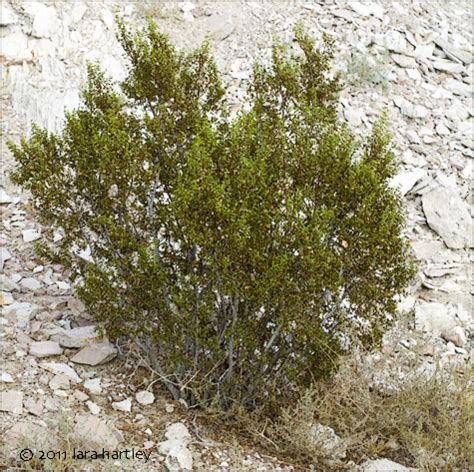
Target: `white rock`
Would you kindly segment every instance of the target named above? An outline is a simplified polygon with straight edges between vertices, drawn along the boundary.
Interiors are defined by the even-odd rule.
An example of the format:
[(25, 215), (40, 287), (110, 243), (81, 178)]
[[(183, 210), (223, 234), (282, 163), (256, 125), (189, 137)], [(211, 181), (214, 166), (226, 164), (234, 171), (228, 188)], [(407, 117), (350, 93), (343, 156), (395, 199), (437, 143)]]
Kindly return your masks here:
[(415, 324), (418, 329), (431, 333), (434, 336), (440, 336), (443, 331), (448, 330), (459, 324), (457, 317), (457, 309), (452, 305), (447, 305), (435, 302), (427, 302), (422, 300), (418, 300), (415, 306)]
[(392, 54), (392, 58), (396, 64), (403, 68), (417, 69), (417, 64), (416, 60), (409, 56), (398, 54)]
[(415, 169), (415, 170), (403, 172), (397, 175), (391, 180), (390, 185), (391, 187), (399, 189), (402, 196), (406, 195), (413, 187), (418, 181), (426, 175), (425, 171), (421, 169)]
[(0, 375), (0, 382), (7, 383), (13, 383), (14, 381), (12, 377), (9, 373), (2, 372)]
[(421, 241), (416, 241), (411, 244), (411, 246), (414, 251), (416, 258), (420, 260), (427, 260), (429, 259), (445, 247), (441, 241), (427, 241), (419, 240)]
[(82, 3), (79, 3), (78, 5), (74, 7), (71, 13), (71, 18), (74, 24), (81, 20), (84, 14), (87, 10), (87, 6)]
[(94, 379), (86, 380), (84, 383), (84, 388), (91, 392), (93, 394), (98, 395), (102, 393), (101, 380), (100, 378), (96, 378)]
[(184, 13), (190, 12), (196, 8), (196, 6), (194, 3), (185, 1), (186, 2), (179, 2), (180, 10)]
[(420, 81), (422, 80), (422, 76), (418, 69), (412, 68), (408, 68), (405, 70), (408, 76), (411, 80)]
[(97, 415), (99, 414), (101, 410), (99, 406), (98, 405), (91, 401), (86, 401), (86, 404), (90, 411), (93, 415)]
[(33, 291), (37, 290), (41, 288), (41, 284), (37, 279), (30, 277), (26, 277), (28, 278), (23, 278), (20, 283), (20, 286), (25, 289)]
[(398, 472), (418, 470), (419, 469), (411, 469), (404, 466), (400, 464), (387, 459), (378, 459), (376, 460), (369, 460), (365, 462), (361, 465), (361, 470), (365, 472)]
[(0, 392), (0, 411), (2, 411), (17, 414), (23, 414), (23, 393), (20, 391), (16, 391), (12, 390), (8, 391)]
[(10, 9), (5, 5), (2, 3), (0, 6), (0, 26), (7, 26), (15, 24), (18, 22), (18, 16)]
[(139, 404), (144, 405), (148, 405), (153, 403), (155, 399), (154, 395), (152, 392), (148, 391), (141, 391), (136, 394), (136, 399)]
[(0, 188), (0, 204), (8, 204), (13, 202), (14, 201), (12, 197), (5, 192), (5, 190)]
[(4, 263), (12, 257), (10, 252), (7, 248), (2, 246), (1, 248), (0, 246), (0, 270), (3, 270), (4, 264)]
[(26, 243), (35, 241), (41, 237), (41, 233), (38, 231), (34, 229), (28, 229), (23, 231), (22, 230), (23, 239)]
[(94, 366), (107, 363), (117, 356), (117, 351), (110, 343), (106, 342), (102, 343), (98, 343), (92, 344), (83, 348), (70, 359), (73, 363), (84, 364)]
[(132, 403), (132, 402), (131, 398), (128, 398), (124, 400), (119, 402), (112, 402), (112, 408), (118, 411), (129, 412), (131, 411)]
[(395, 105), (400, 109), (402, 114), (411, 118), (426, 118), (430, 114), (429, 110), (425, 107), (421, 105), (414, 104), (402, 97), (395, 97), (394, 100)]
[(56, 284), (60, 290), (69, 290), (71, 288), (69, 284), (63, 281), (57, 281)]
[(18, 61), (26, 60), (31, 59), (31, 52), (28, 48), (28, 38), (25, 34), (20, 31), (15, 31), (2, 38), (1, 50), (2, 54), (7, 60)]
[(446, 61), (436, 60), (438, 61), (433, 61), (433, 67), (437, 70), (454, 74), (456, 74), (460, 73), (464, 71), (464, 66), (461, 64), (450, 61)]
[(63, 349), (60, 347), (59, 343), (52, 341), (41, 341), (37, 342), (31, 342), (29, 346), (29, 354), (39, 358), (60, 355), (63, 353)]
[(97, 449), (95, 448), (110, 450), (116, 449), (119, 444), (123, 441), (123, 437), (119, 431), (113, 426), (104, 422), (95, 416), (90, 414), (81, 414), (76, 416), (76, 425), (74, 429), (74, 434), (78, 440), (80, 437), (85, 443), (86, 448)]
[(467, 337), (463, 328), (459, 326), (455, 326), (455, 327), (445, 330), (441, 333), (441, 337), (447, 341), (452, 343), (459, 347), (463, 347), (467, 342)]
[(35, 447), (41, 448), (47, 450), (53, 448), (55, 444), (58, 445), (58, 439), (53, 432), (44, 427), (29, 421), (22, 421), (14, 424), (5, 434), (3, 438), (7, 444), (15, 448), (19, 446), (27, 440), (30, 444), (35, 444)]
[(56, 375), (50, 380), (49, 385), (49, 386), (52, 390), (65, 389), (69, 389), (70, 387), (70, 378), (65, 375)]
[(34, 17), (33, 23), (32, 34), (37, 37), (50, 37), (59, 29), (59, 24), (58, 19), (56, 15), (56, 11), (54, 7), (41, 4), (39, 4), (39, 7)]
[(346, 446), (340, 437), (336, 435), (335, 431), (330, 427), (319, 424), (314, 425), (309, 425), (309, 433), (310, 439), (316, 443), (325, 454), (328, 457), (332, 459), (342, 459), (346, 457)]
[(165, 434), (167, 440), (157, 445), (159, 453), (166, 455), (165, 463), (169, 470), (192, 470), (193, 464), (192, 452), (187, 447), (191, 439), (191, 435), (185, 425), (181, 421), (170, 425)]
[(61, 346), (69, 348), (80, 348), (92, 343), (100, 341), (100, 336), (95, 326), (89, 325), (90, 326), (79, 327), (68, 330), (56, 336), (52, 337), (52, 339), (57, 340)]
[(460, 197), (454, 189), (439, 187), (423, 195), (422, 200), (422, 206), (429, 226), (437, 233), (441, 236), (445, 243), (449, 248), (458, 249), (470, 247), (474, 247), (472, 219), (470, 215), (468, 206)]
[(101, 16), (104, 23), (108, 29), (112, 29), (114, 25), (114, 17), (113, 13), (109, 10), (108, 9), (105, 9), (101, 11)]
[(79, 383), (82, 381), (78, 375), (73, 368), (64, 363), (47, 362), (42, 364), (41, 363), (41, 367), (53, 373), (58, 375), (62, 374), (66, 376), (74, 382)]
[(78, 390), (74, 392), (74, 396), (79, 402), (83, 402), (87, 400), (89, 397), (88, 395), (81, 391)]
[(358, 15), (362, 16), (367, 17), (372, 15), (378, 18), (383, 18), (384, 10), (383, 6), (379, 4), (371, 2), (369, 3), (364, 3), (357, 1), (351, 1), (346, 4), (351, 7)]
[(0, 306), (12, 305), (11, 304), (15, 302), (14, 301), (13, 295), (10, 292), (0, 291)]
[(448, 90), (452, 92), (457, 95), (466, 96), (472, 96), (473, 92), (472, 86), (465, 83), (452, 78), (448, 78), (444, 83), (444, 87)]
[(26, 329), (27, 326), (32, 317), (38, 313), (44, 310), (43, 308), (38, 305), (27, 303), (29, 302), (19, 302), (15, 301), (15, 302), (4, 308), (3, 309), (3, 315), (7, 317), (14, 315), (16, 319), (15, 325), (21, 329)]

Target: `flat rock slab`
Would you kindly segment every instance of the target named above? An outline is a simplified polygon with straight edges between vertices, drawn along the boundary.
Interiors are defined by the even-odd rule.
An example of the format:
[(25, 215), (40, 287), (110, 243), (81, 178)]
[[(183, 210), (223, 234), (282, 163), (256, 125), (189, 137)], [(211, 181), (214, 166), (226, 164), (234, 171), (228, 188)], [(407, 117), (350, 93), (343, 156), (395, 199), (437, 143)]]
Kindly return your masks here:
[(54, 340), (58, 341), (61, 346), (69, 348), (81, 348), (88, 345), (88, 344), (100, 341), (101, 338), (95, 326), (90, 325), (88, 326), (80, 327), (65, 331), (62, 333), (54, 336)]
[(409, 468), (402, 465), (393, 461), (386, 459), (378, 459), (376, 460), (371, 460), (367, 461), (361, 465), (361, 471), (368, 472), (388, 472), (417, 471), (420, 469)]
[(108, 424), (91, 414), (79, 414), (76, 418), (76, 424), (74, 430), (74, 434), (77, 438), (85, 441), (85, 446), (92, 448), (97, 448), (100, 450), (103, 448), (109, 450), (115, 449), (123, 439), (122, 434), (112, 425)]
[(64, 363), (46, 362), (42, 364), (41, 363), (41, 367), (57, 375), (63, 375), (65, 376), (74, 382), (79, 383), (83, 380), (78, 376), (78, 375), (73, 368)]
[(0, 411), (17, 414), (23, 414), (23, 393), (19, 391), (11, 390), (9, 391), (0, 392)]
[(440, 336), (443, 332), (451, 329), (461, 324), (462, 322), (457, 315), (457, 309), (454, 305), (431, 302), (420, 301), (417, 302), (415, 309), (415, 324), (417, 328), (433, 335), (434, 336)]
[(472, 219), (469, 213), (468, 205), (464, 202), (458, 194), (455, 189), (444, 187), (439, 187), (423, 195), (422, 200), (422, 205), (428, 224), (435, 232), (439, 234), (447, 246), (453, 249), (458, 249), (470, 247), (474, 247), (472, 232), (473, 230)]
[(38, 342), (34, 342), (30, 343), (29, 348), (29, 354), (39, 358), (60, 355), (63, 353), (63, 349), (60, 347), (59, 343), (52, 341), (42, 341)]
[(87, 346), (82, 349), (70, 359), (73, 363), (84, 364), (94, 366), (106, 363), (110, 361), (115, 358), (117, 354), (117, 350), (108, 342), (102, 343), (97, 343)]
[(52, 449), (53, 446), (58, 444), (58, 439), (53, 432), (44, 427), (30, 421), (23, 421), (16, 424), (6, 432), (3, 438), (6, 444), (12, 447), (16, 447), (26, 443), (26, 446), (33, 446), (36, 448)]
[(167, 440), (162, 442), (157, 445), (159, 454), (166, 455), (165, 463), (169, 471), (170, 470), (192, 470), (193, 464), (192, 452), (188, 448), (188, 444), (191, 439), (191, 435), (185, 425), (181, 422), (176, 422), (169, 426), (165, 434)]

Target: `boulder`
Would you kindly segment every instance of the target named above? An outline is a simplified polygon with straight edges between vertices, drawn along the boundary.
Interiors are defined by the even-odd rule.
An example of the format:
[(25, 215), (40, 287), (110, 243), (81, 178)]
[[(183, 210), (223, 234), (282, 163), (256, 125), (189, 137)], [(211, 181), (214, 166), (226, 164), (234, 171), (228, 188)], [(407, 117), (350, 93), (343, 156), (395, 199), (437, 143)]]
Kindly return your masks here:
[(106, 363), (110, 361), (115, 358), (117, 354), (117, 350), (108, 342), (102, 343), (97, 343), (87, 346), (82, 349), (70, 359), (73, 363), (84, 364), (94, 366)]
[(60, 347), (59, 343), (52, 341), (41, 341), (39, 342), (31, 342), (29, 346), (29, 351), (30, 355), (37, 357), (46, 357), (60, 355), (63, 353), (63, 349)]

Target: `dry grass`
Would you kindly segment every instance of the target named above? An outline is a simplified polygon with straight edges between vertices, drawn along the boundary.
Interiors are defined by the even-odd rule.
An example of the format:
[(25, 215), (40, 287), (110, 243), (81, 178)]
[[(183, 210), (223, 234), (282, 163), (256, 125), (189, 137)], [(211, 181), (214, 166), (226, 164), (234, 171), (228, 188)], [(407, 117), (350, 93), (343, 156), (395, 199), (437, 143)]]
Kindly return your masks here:
[[(354, 360), (345, 365), (338, 376), (331, 382), (302, 392), (299, 402), (295, 406), (285, 410), (269, 431), (269, 435), (283, 452), (314, 464), (335, 467), (335, 463), (327, 457), (318, 445), (308, 440), (308, 424), (320, 423), (332, 427), (347, 445), (347, 457), (345, 461), (351, 460), (358, 463), (375, 458), (386, 458), (427, 471), (450, 470), (459, 468), (470, 469), (474, 465), (473, 442), (473, 394), (469, 381), (470, 368), (463, 372), (444, 374), (437, 372), (429, 379), (418, 377), (405, 384), (395, 393), (387, 394), (370, 388), (368, 377), (363, 374)], [(337, 468), (344, 467), (342, 462)]]

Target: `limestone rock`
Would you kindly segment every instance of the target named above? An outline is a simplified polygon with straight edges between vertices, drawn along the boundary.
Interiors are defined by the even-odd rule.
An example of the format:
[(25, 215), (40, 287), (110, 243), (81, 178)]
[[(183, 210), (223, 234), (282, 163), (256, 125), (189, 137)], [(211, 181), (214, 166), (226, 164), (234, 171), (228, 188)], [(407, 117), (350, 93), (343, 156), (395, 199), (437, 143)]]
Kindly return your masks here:
[(87, 447), (92, 449), (96, 448), (100, 451), (103, 447), (107, 450), (116, 449), (119, 444), (123, 441), (123, 435), (112, 425), (108, 424), (91, 414), (81, 414), (76, 416), (76, 424), (74, 430), (75, 437), (83, 439)]
[(26, 302), (16, 302), (15, 302), (6, 307), (2, 310), (5, 317), (13, 320), (16, 326), (21, 329), (25, 329), (33, 316), (43, 310), (43, 308), (37, 305)]
[(34, 14), (32, 34), (37, 37), (51, 37), (59, 28), (59, 24), (55, 8), (51, 6), (47, 6), (39, 3), (35, 16)]
[(152, 392), (148, 391), (141, 391), (136, 394), (136, 399), (139, 404), (144, 405), (148, 405), (153, 403), (155, 399), (154, 395)]
[(100, 340), (100, 336), (96, 329), (96, 327), (92, 325), (81, 327), (71, 329), (64, 332), (51, 338), (58, 341), (61, 346), (69, 348), (80, 348), (92, 343), (96, 342)]
[(41, 341), (35, 342), (30, 343), (29, 350), (30, 355), (37, 357), (46, 357), (60, 355), (63, 353), (63, 350), (57, 342), (51, 341)]
[(0, 392), (0, 411), (2, 411), (17, 414), (23, 414), (23, 393), (20, 391), (11, 390), (9, 391)]
[(421, 301), (420, 299), (415, 306), (415, 324), (418, 329), (431, 333), (434, 336), (440, 336), (443, 331), (452, 329), (459, 324), (460, 320), (458, 319), (456, 307), (452, 305), (446, 305), (441, 303)]
[(130, 398), (128, 398), (124, 400), (119, 402), (112, 402), (112, 407), (114, 410), (126, 412), (131, 412), (132, 402)]
[(7, 383), (13, 383), (14, 381), (12, 377), (9, 373), (2, 372), (0, 375), (0, 382)]
[(41, 237), (41, 233), (38, 231), (34, 229), (28, 229), (23, 231), (22, 230), (23, 239), (26, 243), (35, 241)]
[(58, 445), (58, 439), (54, 433), (46, 428), (30, 421), (23, 421), (18, 423), (17, 423), (6, 432), (3, 438), (8, 445), (12, 447), (16, 447), (26, 440), (28, 444), (34, 445), (37, 448), (51, 449), (55, 444)]
[(18, 22), (18, 16), (10, 9), (5, 5), (2, 3), (0, 7), (0, 26), (7, 26), (15, 24)]
[(441, 337), (447, 341), (453, 343), (459, 347), (463, 347), (467, 342), (467, 338), (464, 329), (460, 326), (456, 326), (445, 330), (441, 333)]
[(191, 439), (191, 435), (185, 425), (181, 422), (176, 422), (169, 426), (165, 434), (167, 440), (157, 445), (159, 453), (166, 455), (165, 463), (169, 470), (192, 470), (193, 464), (192, 452), (188, 448), (188, 444)]
[(74, 382), (80, 383), (82, 380), (75, 371), (75, 370), (66, 364), (62, 363), (50, 362), (41, 364), (41, 367), (55, 374), (60, 375), (64, 375)]
[(378, 459), (376, 460), (369, 460), (363, 463), (360, 470), (366, 472), (392, 472), (415, 471), (419, 469), (408, 468), (400, 464), (390, 460), (386, 459)]
[(315, 442), (319, 446), (326, 456), (332, 460), (345, 458), (346, 454), (346, 446), (340, 437), (336, 435), (335, 431), (330, 427), (319, 424), (314, 425), (310, 425), (309, 430), (310, 439)]
[(98, 343), (92, 344), (83, 348), (75, 355), (70, 359), (73, 363), (84, 364), (94, 366), (106, 363), (110, 361), (117, 356), (117, 350), (108, 342), (103, 343)]
[(428, 224), (434, 231), (440, 235), (448, 247), (454, 249), (459, 249), (469, 247), (474, 247), (472, 230), (473, 232), (472, 220), (467, 205), (453, 188), (439, 187), (423, 195), (422, 200), (422, 205)]

